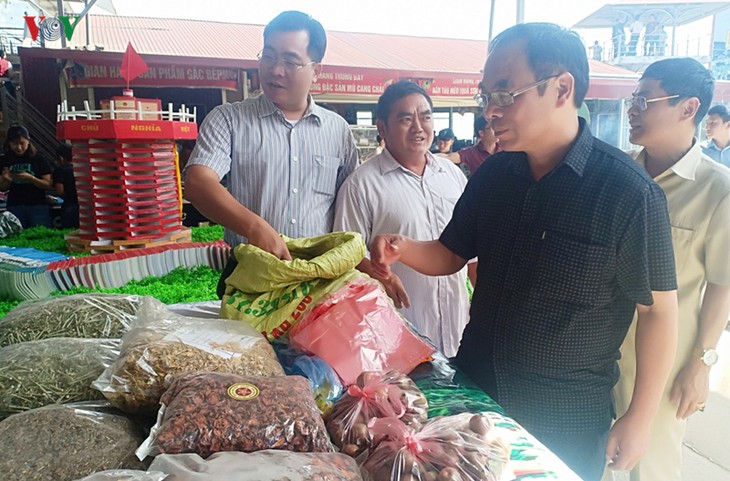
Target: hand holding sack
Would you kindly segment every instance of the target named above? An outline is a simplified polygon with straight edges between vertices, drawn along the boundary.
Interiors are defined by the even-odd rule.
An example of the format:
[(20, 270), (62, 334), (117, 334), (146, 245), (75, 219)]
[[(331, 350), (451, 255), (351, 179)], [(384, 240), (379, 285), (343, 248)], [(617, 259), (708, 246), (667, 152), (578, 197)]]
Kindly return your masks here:
[(366, 249), (361, 235), (353, 232), (338, 232), (316, 237), (297, 239), (290, 239), (283, 236), (293, 260), (285, 261), (251, 244), (241, 244), (233, 249), (238, 265), (226, 281), (226, 290), (221, 305), (221, 317), (245, 321), (271, 340), (282, 337), (310, 311), (311, 307), (348, 277), (355, 274), (355, 268), (365, 256)]
[(315, 403), (309, 381), (299, 376), (284, 376), (267, 378), (224, 373), (198, 372), (176, 376), (162, 398), (157, 424), (153, 427), (150, 436), (137, 451), (137, 456), (143, 460), (147, 455), (189, 453), (195, 453), (205, 458), (216, 452), (225, 451), (252, 452), (267, 449), (277, 449), (301, 452), (333, 452), (334, 448), (330, 442), (324, 423)]

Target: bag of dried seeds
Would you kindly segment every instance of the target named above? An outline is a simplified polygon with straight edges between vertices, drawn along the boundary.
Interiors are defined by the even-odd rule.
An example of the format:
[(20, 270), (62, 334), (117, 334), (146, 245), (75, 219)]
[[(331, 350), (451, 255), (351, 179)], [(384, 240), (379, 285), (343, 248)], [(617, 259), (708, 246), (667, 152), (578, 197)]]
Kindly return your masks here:
[(103, 399), (103, 395), (91, 387), (91, 383), (115, 360), (119, 353), (120, 339), (88, 339), (60, 337), (14, 344), (0, 348), (0, 420), (12, 414), (52, 404)]
[[(119, 338), (128, 330), (142, 300), (142, 296), (94, 293), (90, 293), (26, 301), (17, 306), (0, 319), (0, 347), (16, 343), (56, 337), (108, 338)], [(162, 305), (160, 301), (154, 301)]]
[(136, 452), (140, 460), (148, 455), (190, 453), (195, 453), (205, 458), (216, 452), (227, 451), (253, 452), (268, 449), (275, 449), (299, 452), (330, 452), (334, 451), (313, 396), (311, 383), (301, 376), (260, 377), (210, 372), (198, 372), (176, 376), (162, 398), (157, 421), (148, 438)]
[(196, 454), (161, 455), (156, 457), (150, 466), (150, 470), (156, 470), (168, 473), (167, 481), (238, 481), (245, 480), (268, 481), (362, 481), (359, 469), (354, 460), (340, 453), (297, 453), (279, 450), (264, 450), (253, 453), (231, 452), (222, 452), (216, 453), (205, 459)]
[(245, 322), (216, 319), (200, 319), (174, 314), (163, 305), (144, 300), (131, 330), (123, 337), (120, 357), (92, 384), (111, 402), (122, 410), (133, 413), (156, 413), (159, 407), (159, 400), (165, 389), (171, 375), (202, 370), (260, 376), (283, 376), (284, 372), (269, 342), (258, 332)]
[(121, 468), (143, 470), (144, 466), (134, 455), (134, 450), (144, 438), (142, 430), (135, 422), (110, 407), (107, 402), (91, 402), (60, 405), (51, 405), (13, 415), (0, 422), (0, 471), (3, 481), (71, 481), (99, 471)]

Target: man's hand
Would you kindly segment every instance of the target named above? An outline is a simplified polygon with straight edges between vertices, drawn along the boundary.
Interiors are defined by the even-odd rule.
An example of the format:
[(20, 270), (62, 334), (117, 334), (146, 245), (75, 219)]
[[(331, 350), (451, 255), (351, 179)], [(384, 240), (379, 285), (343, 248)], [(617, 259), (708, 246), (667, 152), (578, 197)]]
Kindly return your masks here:
[(293, 260), (284, 241), (274, 229), (270, 225), (262, 219), (252, 231), (248, 237), (249, 243), (263, 250), (268, 252), (282, 260)]
[(404, 240), (403, 236), (395, 234), (385, 234), (376, 236), (371, 243), (370, 247), (371, 261), (371, 265), (376, 277), (382, 280), (388, 280), (392, 274), (390, 268), (390, 266), (399, 260), (401, 253), (398, 246)]
[(678, 406), (676, 415), (678, 419), (685, 419), (696, 412), (702, 404), (706, 401), (709, 390), (709, 374), (710, 368), (703, 363), (699, 360), (691, 360), (677, 375), (673, 383), (670, 393), (670, 401)]
[(17, 179), (31, 181), (36, 178), (33, 175), (26, 171), (22, 171), (20, 172), (16, 172), (13, 176)]
[(395, 274), (391, 272), (389, 279), (381, 280), (381, 282), (385, 288), (386, 292), (393, 302), (396, 308), (407, 308), (411, 307), (409, 298), (399, 277)]
[(607, 468), (614, 470), (629, 470), (633, 469), (640, 459), (648, 450), (650, 442), (650, 436), (651, 420), (632, 418), (628, 411), (627, 414), (618, 419), (614, 424), (609, 433), (606, 449), (606, 454)]

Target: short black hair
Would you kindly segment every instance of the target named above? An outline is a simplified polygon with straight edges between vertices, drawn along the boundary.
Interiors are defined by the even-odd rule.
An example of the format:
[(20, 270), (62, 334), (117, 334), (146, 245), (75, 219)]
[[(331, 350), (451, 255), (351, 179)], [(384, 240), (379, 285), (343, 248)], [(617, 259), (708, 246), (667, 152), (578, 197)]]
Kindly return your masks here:
[(413, 94), (419, 94), (425, 97), (430, 107), (433, 108), (432, 100), (425, 90), (417, 84), (408, 80), (400, 80), (388, 86), (378, 100), (377, 107), (377, 118), (386, 123), (391, 112), (392, 107), (394, 103), (403, 98)]
[(658, 61), (653, 63), (646, 68), (640, 80), (647, 79), (657, 80), (667, 95), (680, 95), (675, 99), (669, 99), (670, 105), (675, 105), (684, 98), (695, 97), (699, 99), (700, 105), (694, 120), (695, 125), (699, 125), (702, 119), (708, 111), (711, 103), (714, 91), (714, 80), (710, 71), (695, 59), (686, 57), (682, 58), (671, 58)]
[(380, 144), (381, 143), (383, 139), (382, 138), (378, 133), (376, 136), (376, 140), (377, 144)]
[(312, 60), (318, 63), (322, 61), (326, 50), (327, 40), (325, 31), (321, 23), (309, 15), (299, 11), (285, 11), (278, 15), (265, 26), (264, 33), (264, 42), (273, 34), (281, 32), (286, 32), (307, 31), (309, 38), (307, 53)]
[(487, 120), (484, 115), (480, 114), (479, 114), (475, 116), (474, 127), (474, 137), (478, 137), (479, 136), (479, 132), (484, 130), (487, 128), (488, 124)]
[(726, 106), (722, 104), (718, 104), (713, 106), (708, 110), (707, 115), (717, 115), (722, 118), (722, 122), (726, 122), (730, 121), (730, 112)]
[[(525, 51), (529, 65), (538, 81), (567, 71), (575, 78), (574, 94), (574, 102), (576, 109), (580, 107), (586, 95), (589, 84), (589, 70), (588, 59), (585, 47), (579, 35), (573, 31), (551, 23), (537, 22), (519, 24), (509, 28), (496, 36), (489, 45), (489, 52), (503, 46), (522, 41), (525, 41)], [(539, 93), (544, 93), (546, 87), (540, 86)]]
[(72, 158), (72, 147), (68, 144), (64, 143), (59, 145), (56, 150), (56, 156), (63, 158), (67, 162), (71, 162)]

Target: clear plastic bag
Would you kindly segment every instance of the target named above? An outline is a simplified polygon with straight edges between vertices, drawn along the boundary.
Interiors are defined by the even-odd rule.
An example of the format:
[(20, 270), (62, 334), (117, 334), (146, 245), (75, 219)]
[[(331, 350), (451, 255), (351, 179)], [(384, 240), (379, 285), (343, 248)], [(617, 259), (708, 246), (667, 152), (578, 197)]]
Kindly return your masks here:
[(353, 459), (338, 453), (299, 453), (277, 450), (264, 450), (253, 453), (227, 452), (216, 453), (205, 459), (195, 454), (159, 455), (152, 463), (150, 468), (168, 473), (167, 481), (238, 481), (245, 480), (268, 481), (362, 481), (359, 469)]
[(92, 385), (116, 406), (125, 411), (135, 413), (155, 413), (159, 407), (159, 402), (171, 375), (202, 370), (260, 376), (283, 376), (284, 372), (271, 346), (265, 338), (245, 322), (228, 320), (191, 318), (172, 313), (163, 305), (145, 300), (140, 308), (134, 326), (122, 339), (121, 354), (114, 364), (105, 370)]
[(92, 388), (91, 383), (115, 360), (119, 353), (120, 339), (51, 338), (10, 345), (0, 348), (0, 419), (19, 412), (44, 406), (49, 404), (86, 401), (103, 399), (102, 394)]
[(368, 424), (373, 418), (395, 417), (414, 429), (418, 430), (427, 419), (428, 403), (424, 395), (409, 378), (394, 371), (385, 373), (365, 372), (358, 377), (356, 384), (350, 386), (345, 394), (336, 403), (331, 413), (327, 416), (326, 425), (334, 444), (338, 446), (344, 454), (355, 457), (370, 447), (371, 439)]
[(113, 470), (107, 470), (95, 473), (78, 480), (76, 481), (162, 481), (167, 479), (167, 474), (157, 471), (145, 471), (122, 469), (115, 469)]
[(13, 415), (0, 422), (0, 471), (3, 481), (71, 481), (99, 471), (111, 469), (145, 469), (134, 455), (134, 450), (143, 439), (142, 428), (132, 420), (110, 407), (109, 403), (103, 401), (47, 406)]
[(157, 422), (150, 435), (137, 452), (138, 458), (143, 459), (148, 455), (190, 453), (195, 453), (205, 458), (214, 453), (222, 451), (252, 452), (267, 449), (277, 449), (301, 452), (334, 452), (319, 411), (316, 406), (309, 381), (301, 376), (259, 377), (210, 372), (198, 372), (176, 376), (162, 398)]
[(292, 328), (289, 335), (292, 346), (319, 356), (332, 366), (346, 385), (354, 384), (359, 374), (365, 371), (381, 371), (394, 370), (407, 374), (420, 363), (427, 359), (435, 352), (435, 348), (411, 329), (406, 321), (397, 311), (379, 283), (364, 274), (355, 277), (314, 307), (309, 315)]
[[(128, 331), (143, 298), (135, 295), (127, 295), (92, 293), (26, 301), (21, 303), (0, 319), (0, 347), (16, 343), (58, 337), (101, 338), (119, 338)], [(160, 303), (152, 298), (147, 298)]]
[(362, 464), (363, 475), (366, 480), (373, 481), (429, 480), (440, 481), (499, 481), (503, 469), (509, 458), (509, 452), (504, 443), (491, 432), (491, 424), (487, 418), (479, 414), (464, 413), (455, 416), (435, 418), (431, 420), (418, 432), (411, 429), (395, 418), (383, 418), (372, 421), (370, 425), (375, 447)]
[(274, 349), (287, 375), (299, 375), (307, 378), (312, 384), (316, 403), (322, 413), (326, 414), (331, 411), (335, 403), (343, 394), (344, 388), (336, 372), (323, 360), (317, 356), (304, 353), (296, 349), (289, 347), (282, 343), (274, 343)]
[(19, 233), (23, 231), (22, 225), (18, 218), (15, 215), (8, 211), (4, 211), (0, 216), (0, 239), (5, 238), (14, 234)]

